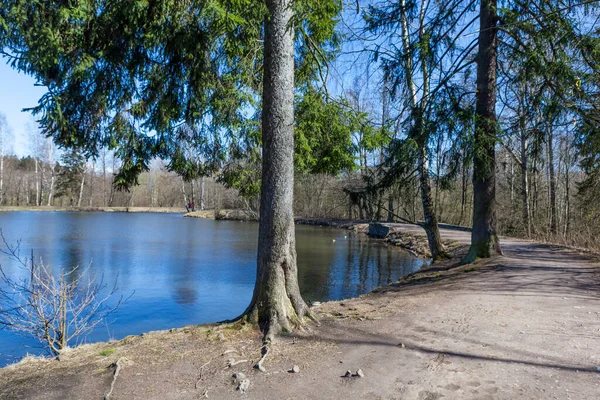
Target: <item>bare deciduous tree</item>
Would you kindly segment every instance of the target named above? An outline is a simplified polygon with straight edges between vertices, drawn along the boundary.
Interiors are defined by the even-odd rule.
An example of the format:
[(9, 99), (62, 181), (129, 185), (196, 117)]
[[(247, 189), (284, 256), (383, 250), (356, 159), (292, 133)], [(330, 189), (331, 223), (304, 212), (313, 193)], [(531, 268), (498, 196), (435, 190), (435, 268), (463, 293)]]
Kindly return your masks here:
[(117, 291), (116, 283), (109, 289), (103, 279), (98, 279), (89, 275), (89, 269), (74, 267), (55, 274), (50, 267), (42, 262), (36, 263), (33, 257), (28, 258), (20, 256), (20, 242), (10, 245), (0, 231), (0, 236), (6, 247), (0, 252), (13, 260), (25, 275), (25, 277), (11, 277), (0, 266), (0, 329), (5, 329), (36, 339), (53, 355), (58, 355), (73, 342), (85, 337), (99, 324), (106, 321), (107, 317), (122, 305), (128, 298), (121, 297), (113, 304), (109, 306), (109, 300)]

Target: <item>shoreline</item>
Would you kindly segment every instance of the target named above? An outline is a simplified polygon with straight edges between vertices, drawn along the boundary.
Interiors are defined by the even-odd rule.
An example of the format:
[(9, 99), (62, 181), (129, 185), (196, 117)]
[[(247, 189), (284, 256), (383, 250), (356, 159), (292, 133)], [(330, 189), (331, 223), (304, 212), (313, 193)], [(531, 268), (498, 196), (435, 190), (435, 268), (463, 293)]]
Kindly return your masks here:
[(66, 207), (44, 206), (0, 206), (0, 213), (7, 212), (104, 212), (127, 213), (178, 213), (185, 214), (186, 212), (185, 208), (153, 207)]
[[(1, 398), (61, 399), (66, 398), (102, 398), (114, 383), (115, 398), (181, 399), (214, 398), (240, 398), (239, 383), (232, 375), (241, 373), (250, 383), (245, 399), (277, 398), (396, 398), (417, 399), (462, 398), (466, 399), (561, 398), (596, 399), (600, 394), (598, 379), (600, 357), (592, 349), (600, 348), (600, 339), (594, 332), (599, 326), (589, 316), (600, 315), (600, 270), (597, 260), (568, 249), (508, 238), (503, 239), (506, 255), (461, 266), (460, 259), (468, 244), (469, 234), (443, 229), (443, 238), (458, 242), (452, 260), (437, 263), (390, 285), (385, 285), (357, 298), (328, 302), (312, 307), (320, 325), (310, 325), (310, 330), (279, 336), (266, 361), (266, 374), (252, 368), (260, 356), (262, 338), (258, 329), (240, 323), (191, 326), (127, 337), (118, 341), (85, 345), (66, 351), (60, 360), (27, 358), (16, 364), (0, 369)], [(364, 370), (364, 378), (343, 378), (345, 371)], [(407, 226), (401, 230), (418, 235), (420, 228)], [(291, 366), (299, 366), (299, 373), (290, 373)], [(576, 346), (571, 345), (570, 337), (577, 338)]]

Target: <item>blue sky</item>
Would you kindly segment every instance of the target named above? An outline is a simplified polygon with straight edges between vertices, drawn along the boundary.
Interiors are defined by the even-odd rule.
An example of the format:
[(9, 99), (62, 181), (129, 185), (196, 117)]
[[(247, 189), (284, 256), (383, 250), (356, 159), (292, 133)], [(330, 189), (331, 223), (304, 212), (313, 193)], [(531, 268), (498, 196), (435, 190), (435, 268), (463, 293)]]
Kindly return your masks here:
[(37, 101), (45, 92), (45, 88), (34, 86), (35, 82), (32, 78), (16, 71), (6, 64), (6, 60), (0, 57), (0, 112), (5, 113), (9, 126), (11, 127), (14, 134), (13, 152), (20, 156), (28, 154), (27, 143), (27, 137), (25, 127), (26, 123), (32, 119), (31, 115), (22, 111), (23, 108), (31, 107), (37, 105)]

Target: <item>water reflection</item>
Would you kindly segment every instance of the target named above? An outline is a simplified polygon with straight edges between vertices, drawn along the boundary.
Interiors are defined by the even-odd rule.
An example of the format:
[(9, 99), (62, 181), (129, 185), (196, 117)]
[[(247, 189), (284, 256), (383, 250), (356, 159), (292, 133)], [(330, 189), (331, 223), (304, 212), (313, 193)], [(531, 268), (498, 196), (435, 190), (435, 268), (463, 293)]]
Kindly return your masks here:
[[(110, 286), (118, 279), (119, 295), (127, 296), (135, 291), (134, 296), (113, 316), (114, 322), (110, 327), (102, 326), (87, 337), (86, 341), (100, 341), (155, 330), (227, 319), (239, 315), (250, 302), (255, 280), (256, 263), (257, 223), (183, 219), (181, 215), (155, 214), (69, 213), (23, 213), (0, 213), (0, 227), (10, 242), (22, 239), (22, 252), (29, 254), (31, 249), (57, 272), (79, 265), (79, 273), (88, 273), (103, 279)], [(300, 288), (305, 299), (314, 301), (335, 300), (359, 296), (378, 286), (390, 283), (419, 268), (422, 262), (397, 249), (344, 231), (298, 225), (296, 241)], [(39, 350), (23, 347), (34, 343), (0, 330), (0, 366), (26, 353)], [(23, 272), (3, 257), (0, 261), (6, 272), (14, 276)]]

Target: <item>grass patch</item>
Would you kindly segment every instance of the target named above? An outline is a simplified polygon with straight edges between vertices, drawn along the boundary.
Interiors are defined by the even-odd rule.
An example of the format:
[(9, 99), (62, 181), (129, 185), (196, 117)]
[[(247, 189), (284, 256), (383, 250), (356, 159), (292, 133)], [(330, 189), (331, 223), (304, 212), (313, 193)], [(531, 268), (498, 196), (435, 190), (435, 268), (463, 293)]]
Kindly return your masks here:
[(109, 349), (105, 349), (99, 352), (99, 355), (103, 357), (107, 357), (116, 352), (116, 349), (110, 348)]

